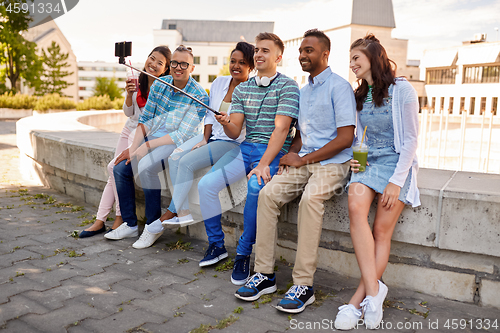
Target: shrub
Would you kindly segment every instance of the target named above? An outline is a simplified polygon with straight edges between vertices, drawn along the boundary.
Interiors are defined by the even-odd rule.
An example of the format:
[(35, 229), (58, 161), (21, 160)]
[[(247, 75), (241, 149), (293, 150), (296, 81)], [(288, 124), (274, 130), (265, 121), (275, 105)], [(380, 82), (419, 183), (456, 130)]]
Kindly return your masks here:
[(87, 99), (82, 102), (78, 103), (76, 107), (78, 111), (89, 110), (108, 110), (113, 109), (113, 104), (110, 99), (108, 95), (104, 95), (102, 96), (94, 96)]
[(116, 99), (112, 101), (113, 107), (113, 109), (120, 110), (124, 107), (123, 106), (125, 98), (123, 97), (121, 98), (116, 98)]
[(7, 92), (0, 96), (0, 108), (23, 109), (33, 109), (37, 100), (37, 97), (18, 93), (19, 94), (14, 94), (11, 92), (9, 93)]
[(61, 110), (68, 110), (76, 108), (76, 103), (70, 99), (61, 97), (59, 94), (56, 93), (52, 94), (48, 94), (38, 99), (37, 103), (35, 105), (34, 109), (38, 111), (45, 111), (50, 109)]

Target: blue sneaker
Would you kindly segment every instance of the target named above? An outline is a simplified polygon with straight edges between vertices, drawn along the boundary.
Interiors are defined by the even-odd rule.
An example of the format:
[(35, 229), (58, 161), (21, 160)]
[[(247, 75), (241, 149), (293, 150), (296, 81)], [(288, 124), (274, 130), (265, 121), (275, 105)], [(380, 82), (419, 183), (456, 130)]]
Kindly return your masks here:
[(306, 306), (312, 304), (315, 300), (314, 292), (312, 287), (305, 286), (301, 285), (293, 285), (287, 292), (284, 299), (281, 300), (276, 307), (278, 310), (290, 313), (298, 313), (304, 310)]
[(215, 243), (211, 243), (205, 253), (205, 255), (203, 259), (199, 262), (199, 266), (202, 267), (212, 265), (218, 262), (223, 259), (228, 257), (228, 255), (227, 251), (224, 246), (220, 247), (216, 247)]
[(276, 285), (276, 280), (274, 272), (271, 277), (264, 275), (260, 273), (256, 273), (249, 278), (247, 283), (236, 292), (235, 295), (238, 298), (247, 301), (254, 301), (260, 298), (261, 295), (274, 293), (277, 290)]
[(250, 271), (249, 267), (250, 263), (250, 255), (237, 255), (235, 259), (233, 271), (231, 277), (231, 282), (235, 285), (244, 285), (247, 281), (250, 275)]

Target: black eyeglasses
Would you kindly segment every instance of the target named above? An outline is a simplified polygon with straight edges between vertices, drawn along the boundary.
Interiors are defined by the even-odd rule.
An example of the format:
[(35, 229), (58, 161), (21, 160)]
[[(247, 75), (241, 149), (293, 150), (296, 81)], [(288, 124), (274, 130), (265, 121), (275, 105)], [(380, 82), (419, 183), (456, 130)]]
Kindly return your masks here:
[(170, 66), (173, 68), (178, 68), (176, 67), (180, 66), (180, 68), (184, 70), (188, 69), (188, 68), (190, 64), (187, 62), (180, 62), (173, 60), (171, 61), (170, 62)]

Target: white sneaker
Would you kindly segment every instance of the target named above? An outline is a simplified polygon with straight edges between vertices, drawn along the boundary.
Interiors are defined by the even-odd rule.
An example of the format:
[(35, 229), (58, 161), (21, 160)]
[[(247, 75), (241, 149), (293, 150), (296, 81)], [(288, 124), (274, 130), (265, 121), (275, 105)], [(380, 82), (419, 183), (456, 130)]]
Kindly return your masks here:
[(158, 233), (152, 233), (148, 231), (147, 232), (147, 227), (145, 227), (140, 237), (132, 246), (137, 249), (141, 249), (149, 247), (162, 235), (164, 231), (162, 231)]
[(378, 281), (379, 285), (379, 289), (378, 294), (374, 297), (370, 296), (366, 296), (361, 305), (364, 311), (364, 322), (367, 329), (377, 329), (379, 326), (383, 316), (383, 303), (387, 294), (388, 290), (386, 285), (380, 281)]
[(339, 310), (336, 317), (334, 325), (336, 329), (341, 330), (350, 330), (355, 328), (358, 324), (358, 321), (362, 318), (362, 313), (361, 309), (356, 309), (355, 305), (349, 304), (347, 305), (343, 305), (338, 308)]
[(179, 218), (176, 216), (170, 219), (166, 220), (165, 220), (161, 222), (163, 226), (164, 225), (170, 225), (175, 224), (177, 225), (179, 221)]
[(187, 214), (189, 215), (178, 217), (174, 217), (168, 220), (163, 221), (161, 225), (167, 225), (172, 226), (174, 225), (179, 227), (183, 227), (197, 223), (191, 214)]
[(104, 235), (105, 238), (112, 240), (118, 240), (131, 237), (137, 237), (138, 235), (138, 228), (134, 228), (136, 229), (134, 230), (125, 223), (127, 222), (123, 223), (117, 228)]

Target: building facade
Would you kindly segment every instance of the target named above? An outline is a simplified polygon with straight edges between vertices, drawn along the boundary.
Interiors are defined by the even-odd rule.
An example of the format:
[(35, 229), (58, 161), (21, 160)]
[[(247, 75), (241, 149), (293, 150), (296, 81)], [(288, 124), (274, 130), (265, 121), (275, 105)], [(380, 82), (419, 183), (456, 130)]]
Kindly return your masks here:
[(425, 51), (421, 63), (421, 77), (425, 78), (425, 89), (427, 98), (425, 104), (432, 112), (437, 113), (443, 112), (455, 115), (459, 115), (466, 111), (468, 115), (476, 115), (489, 114), (498, 115), (500, 91), (500, 42), (489, 42), (477, 40), (470, 42), (466, 42), (460, 46)]
[[(118, 63), (119, 62), (114, 63), (99, 61), (89, 62), (91, 61), (78, 61), (78, 79), (79, 99), (82, 100), (93, 96), (93, 90), (96, 84), (96, 78), (98, 77), (115, 78), (118, 87), (124, 89), (126, 85), (126, 71), (127, 67)], [(133, 63), (132, 65), (137, 68), (142, 70), (145, 64), (141, 63)], [(125, 90), (123, 90), (123, 94), (125, 95)]]
[[(345, 9), (331, 22), (336, 22), (333, 27), (323, 31), (331, 40), (332, 44), (329, 61), (330, 68), (340, 76), (352, 83), (356, 82), (356, 77), (349, 67), (350, 46), (356, 39), (361, 38), (370, 32), (377, 37), (386, 50), (389, 56), (397, 65), (397, 75), (406, 77), (412, 84), (420, 96), (425, 96), (424, 84), (419, 79), (420, 72), (417, 61), (407, 59), (408, 40), (391, 38), (392, 31), (395, 27), (394, 11), (391, 0), (349, 0), (346, 6), (346, 0), (333, 0), (339, 2), (338, 7)], [(285, 41), (285, 53), (283, 59), (283, 72), (297, 81), (301, 87), (307, 83), (308, 73), (302, 71), (298, 58), (299, 54), (298, 49), (303, 37), (299, 37)]]
[(231, 52), (239, 41), (246, 41), (253, 44), (255, 37), (261, 32), (274, 32), (274, 22), (225, 21), (191, 20), (173, 20), (163, 20), (161, 29), (153, 31), (154, 37), (154, 45), (167, 45), (173, 52), (178, 45), (182, 44), (193, 49), (194, 60), (195, 68), (192, 74), (193, 78), (199, 82), (204, 89), (210, 89), (211, 84), (220, 73), (222, 68), (228, 64)]
[[(78, 91), (78, 79), (77, 59), (71, 48), (70, 44), (53, 19), (45, 23), (29, 29), (26, 33), (26, 39), (35, 42), (38, 50), (44, 49), (46, 52), (48, 47), (50, 47), (53, 41), (59, 45), (62, 53), (66, 53), (69, 55), (66, 61), (70, 66), (64, 69), (65, 71), (72, 72), (72, 74), (63, 78), (71, 85), (62, 91), (64, 95), (72, 99), (76, 102), (79, 98)], [(34, 90), (27, 87), (21, 82), (21, 93), (33, 94)]]

